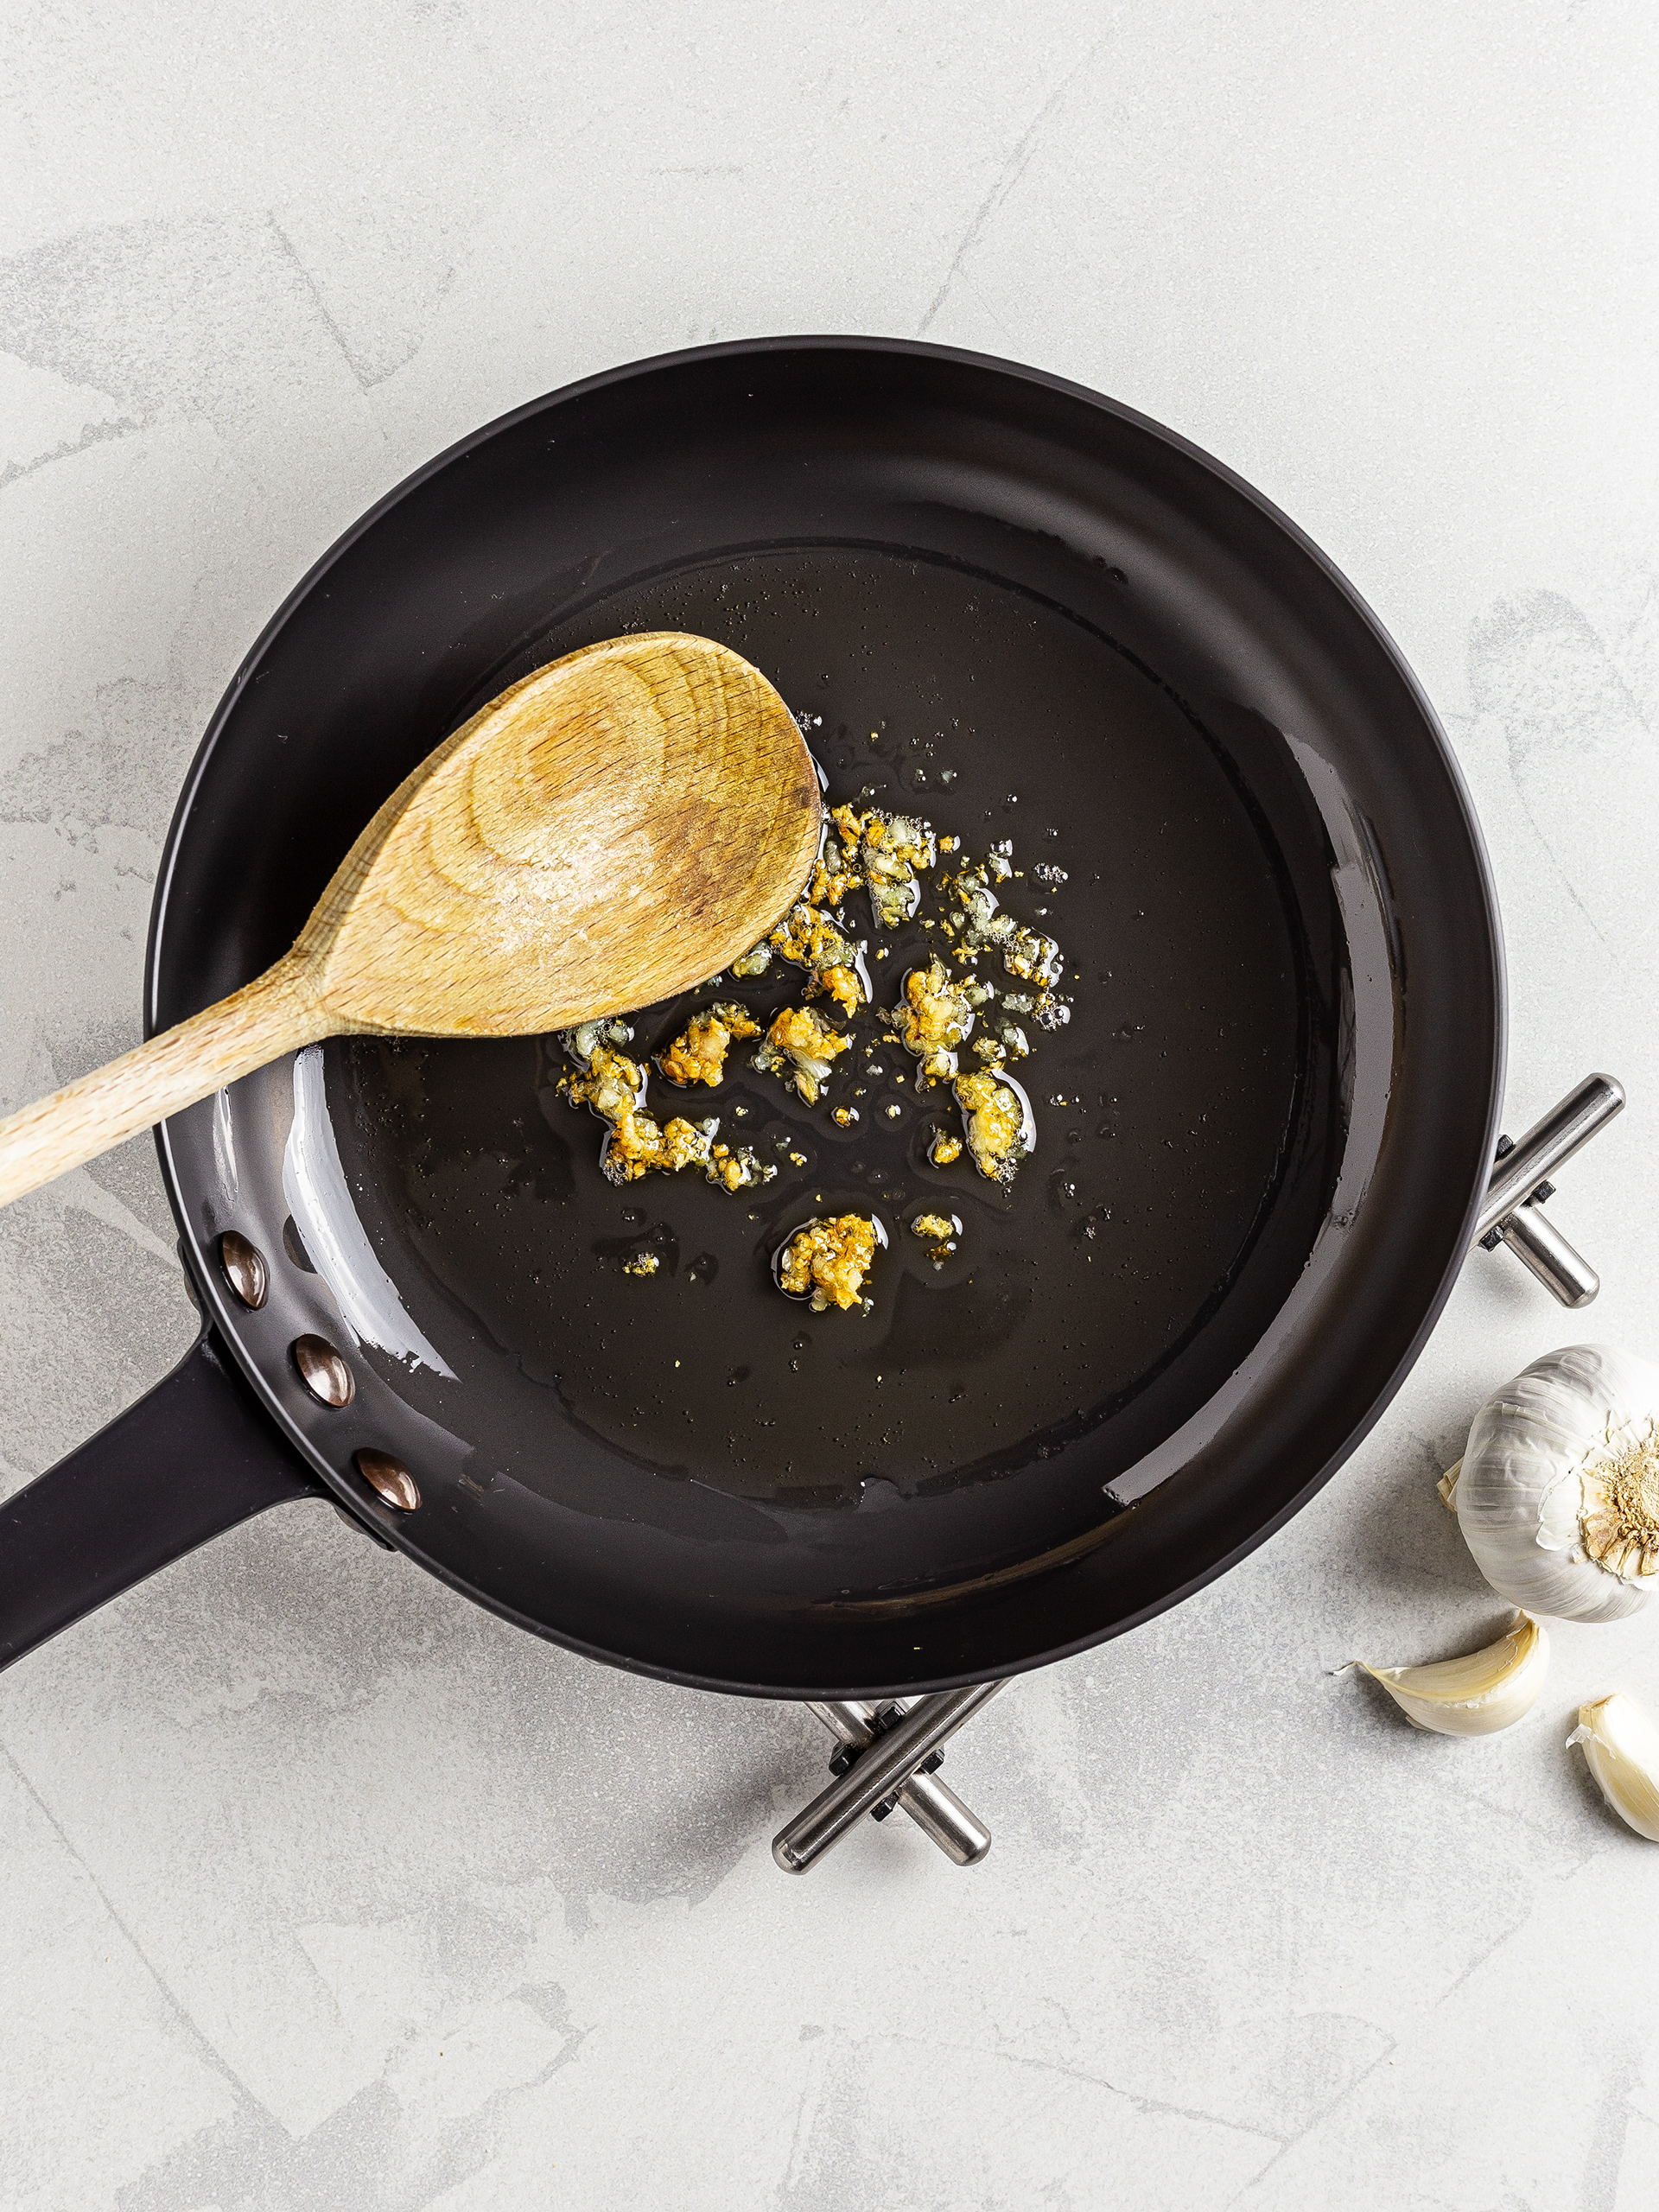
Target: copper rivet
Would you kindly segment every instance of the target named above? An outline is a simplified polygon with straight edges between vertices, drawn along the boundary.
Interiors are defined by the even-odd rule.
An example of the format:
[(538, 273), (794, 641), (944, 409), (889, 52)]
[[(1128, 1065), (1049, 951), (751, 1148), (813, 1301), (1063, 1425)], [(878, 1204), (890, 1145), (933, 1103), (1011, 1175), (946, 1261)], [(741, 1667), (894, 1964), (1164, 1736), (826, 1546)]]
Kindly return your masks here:
[(418, 1488), (406, 1465), (388, 1453), (372, 1448), (363, 1448), (355, 1454), (356, 1464), (362, 1477), (386, 1504), (404, 1512), (416, 1509), (421, 1502)]
[(302, 1379), (313, 1395), (326, 1405), (338, 1408), (348, 1404), (355, 1395), (355, 1381), (345, 1359), (330, 1343), (316, 1335), (304, 1335), (296, 1340), (291, 1348), (292, 1357)]
[(269, 1292), (269, 1273), (264, 1255), (249, 1240), (236, 1231), (226, 1231), (219, 1239), (220, 1266), (232, 1291), (245, 1306), (257, 1311), (265, 1305)]

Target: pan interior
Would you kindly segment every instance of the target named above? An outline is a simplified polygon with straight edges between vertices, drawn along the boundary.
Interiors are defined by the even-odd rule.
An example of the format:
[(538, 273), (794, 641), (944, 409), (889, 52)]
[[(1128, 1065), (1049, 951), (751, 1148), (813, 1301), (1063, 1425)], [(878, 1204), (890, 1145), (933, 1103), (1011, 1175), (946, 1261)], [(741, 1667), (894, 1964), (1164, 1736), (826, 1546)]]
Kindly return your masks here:
[[(764, 668), (804, 722), (830, 796), (925, 815), (976, 856), (1005, 840), (1022, 875), (1002, 887), (1003, 903), (1063, 945), (1072, 1019), (1015, 1068), (1033, 1101), (1038, 1143), (1011, 1191), (925, 1158), (930, 1132), (957, 1119), (944, 1090), (918, 1097), (911, 1058), (893, 1046), (851, 1053), (811, 1111), (734, 1047), (721, 1088), (690, 1096), (652, 1077), (656, 1114), (709, 1114), (779, 1171), (764, 1188), (732, 1196), (688, 1173), (613, 1186), (599, 1173), (600, 1124), (555, 1091), (569, 1062), (554, 1038), (473, 1044), (341, 1040), (326, 1048), (327, 1112), (358, 1217), (428, 1357), (366, 1353), (428, 1420), (465, 1436), (468, 1488), (511, 1484), (570, 1503), (607, 1466), (613, 1504), (651, 1514), (671, 1484), (677, 1522), (721, 1497), (859, 1521), (849, 1576), (880, 1581), (893, 1565), (877, 1518), (884, 1507), (1037, 1473), (1078, 1528), (1110, 1512), (1102, 1486), (1211, 1397), (1294, 1284), (1329, 1193), (1333, 979), (1319, 974), (1302, 908), (1326, 883), (1298, 886), (1286, 849), (1227, 756), (1147, 669), (1063, 608), (951, 563), (874, 550), (809, 544), (737, 554), (612, 589), (491, 671), (479, 699), (543, 659), (623, 629), (676, 626), (717, 638)], [(812, 1312), (779, 1294), (772, 1257), (790, 1230), (817, 1214), (874, 1212), (887, 1230), (867, 1315)], [(659, 1052), (696, 1007), (736, 996), (763, 1019), (802, 998), (800, 971), (779, 965), (635, 1015), (635, 1057)], [(881, 932), (854, 893), (879, 1009), (927, 952), (920, 925)], [(937, 1269), (907, 1224), (941, 1208), (963, 1222), (957, 1255)], [(1021, 1518), (1013, 1497), (998, 1549), (1020, 1550)], [(859, 1121), (837, 1128), (825, 1107), (855, 1104)]]

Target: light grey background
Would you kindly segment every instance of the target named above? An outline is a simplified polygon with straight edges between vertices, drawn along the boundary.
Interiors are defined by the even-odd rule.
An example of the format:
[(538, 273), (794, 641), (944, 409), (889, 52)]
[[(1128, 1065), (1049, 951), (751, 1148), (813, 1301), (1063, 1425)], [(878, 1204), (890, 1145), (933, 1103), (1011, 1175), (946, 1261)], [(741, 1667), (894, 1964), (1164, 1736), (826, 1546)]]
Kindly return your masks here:
[[(1626, 1081), (1630, 1112), (1564, 1175), (1555, 1216), (1605, 1273), (1593, 1314), (1567, 1317), (1504, 1255), (1475, 1256), (1418, 1371), (1356, 1461), (1266, 1550), (1173, 1616), (1011, 1690), (952, 1753), (951, 1773), (997, 1832), (985, 1866), (957, 1874), (900, 1821), (861, 1833), (804, 1884), (774, 1871), (769, 1833), (818, 1783), (825, 1743), (809, 1716), (636, 1681), (524, 1639), (307, 1508), (274, 1513), (82, 1624), (0, 1683), (0, 2202), (29, 2212), (556, 2207), (863, 2212), (1245, 2206), (1325, 2212), (1630, 2212), (1659, 2201), (1659, 1854), (1613, 1824), (1561, 1744), (1578, 1700), (1623, 1686), (1659, 1707), (1659, 1618), (1554, 1634), (1554, 1673), (1526, 1724), (1477, 1745), (1414, 1736), (1341, 1662), (1442, 1656), (1500, 1620), (1433, 1490), (1480, 1398), (1543, 1349), (1586, 1334), (1652, 1351), (1659, 1306), (1655, 955), (1659, 944), (1656, 34), (1649, 0), (828, 6), (349, 1), (283, 9), (11, 3), (0, 66), (1, 1104), (17, 1104), (137, 1039), (142, 949), (159, 842), (206, 715), (271, 607), (366, 503), (478, 422), (575, 376), (677, 345), (781, 330), (922, 334), (1064, 372), (1166, 420), (1255, 480), (1321, 542), (1381, 612), (1443, 712), (1482, 811), (1504, 900), (1514, 999), (1510, 1126), (1517, 1129), (1592, 1066)], [(193, 1334), (151, 1148), (141, 1141), (0, 1217), (3, 1482), (29, 1478), (157, 1380)]]

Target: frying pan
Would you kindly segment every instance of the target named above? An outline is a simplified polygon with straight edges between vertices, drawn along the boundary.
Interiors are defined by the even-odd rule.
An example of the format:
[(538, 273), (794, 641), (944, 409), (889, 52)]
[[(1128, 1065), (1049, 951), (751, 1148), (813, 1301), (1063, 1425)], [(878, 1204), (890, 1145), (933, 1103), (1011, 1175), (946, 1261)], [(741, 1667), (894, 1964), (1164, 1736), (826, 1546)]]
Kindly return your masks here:
[[(591, 1123), (556, 1097), (557, 1040), (432, 1045), (339, 1039), (245, 1079), (159, 1131), (160, 1156), (204, 1331), (172, 1376), (0, 1511), (0, 1656), (10, 1659), (200, 1541), (278, 1502), (314, 1497), (509, 1621), (601, 1659), (710, 1689), (820, 1700), (914, 1692), (1012, 1675), (1124, 1631), (1219, 1575), (1306, 1503), (1376, 1420), (1422, 1346), (1466, 1251), (1493, 1151), (1504, 1046), (1503, 961), (1494, 892), (1466, 791), (1431, 709), (1376, 620), (1317, 548), (1224, 467), (1126, 407), (1032, 369), (911, 342), (786, 339), (697, 350), (615, 371), (532, 403), (462, 442), (373, 508), (306, 577), (255, 645), (212, 721), (178, 804), (153, 904), (145, 1014), (161, 1028), (241, 986), (284, 950), (340, 857), (389, 789), (485, 698), (551, 654), (634, 626), (718, 635), (766, 668), (802, 719), (837, 800), (863, 792), (1013, 851), (1018, 894), (1064, 945), (1071, 1019), (1032, 1056), (1038, 1149), (1009, 1192), (926, 1166), (927, 1104), (865, 1045), (860, 1122), (842, 1132), (747, 1073), (714, 1102), (781, 1170), (760, 1192), (606, 1184)], [(893, 1232), (869, 1316), (806, 1314), (776, 1292), (768, 1256), (798, 1220), (856, 1205), (883, 1211)], [(962, 1254), (935, 1271), (903, 1232), (911, 1206), (944, 1195), (965, 1217)], [(365, 1479), (362, 1452), (400, 1461), (420, 1502), (407, 1510)], [(224, 1263), (228, 1233), (257, 1251), (263, 1302), (245, 1303)], [(668, 1037), (690, 1001), (640, 1016), (645, 1048)]]

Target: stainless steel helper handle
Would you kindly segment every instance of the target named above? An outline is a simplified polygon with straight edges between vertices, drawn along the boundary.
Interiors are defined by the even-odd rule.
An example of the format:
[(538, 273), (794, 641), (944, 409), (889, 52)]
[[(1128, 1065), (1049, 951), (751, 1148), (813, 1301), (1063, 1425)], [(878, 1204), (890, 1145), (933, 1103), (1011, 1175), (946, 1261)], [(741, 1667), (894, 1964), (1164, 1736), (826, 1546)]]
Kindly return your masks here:
[(1000, 1681), (922, 1697), (898, 1724), (876, 1738), (854, 1764), (779, 1832), (772, 1845), (774, 1859), (785, 1872), (804, 1873), (855, 1824), (912, 1777), (915, 1769), (996, 1694), (1003, 1685)]
[(1541, 1212), (1542, 1203), (1554, 1191), (1548, 1179), (1621, 1110), (1626, 1102), (1623, 1087), (1610, 1076), (1592, 1074), (1514, 1144), (1503, 1138), (1476, 1227), (1476, 1236), (1490, 1249), (1503, 1242), (1563, 1304), (1575, 1309), (1589, 1305), (1599, 1291), (1599, 1276)]
[(1560, 1167), (1625, 1106), (1623, 1086), (1610, 1077), (1593, 1073), (1529, 1130), (1494, 1166), (1476, 1230), (1477, 1237), (1484, 1236), (1530, 1197), (1554, 1170)]
[[(976, 1864), (989, 1851), (990, 1832), (950, 1789), (931, 1773), (914, 1772), (897, 1793), (897, 1804), (956, 1865)], [(810, 1701), (809, 1708), (845, 1747), (862, 1753), (881, 1733), (874, 1724), (879, 1707), (864, 1700)]]

